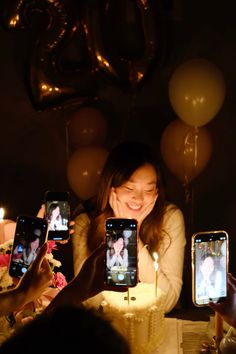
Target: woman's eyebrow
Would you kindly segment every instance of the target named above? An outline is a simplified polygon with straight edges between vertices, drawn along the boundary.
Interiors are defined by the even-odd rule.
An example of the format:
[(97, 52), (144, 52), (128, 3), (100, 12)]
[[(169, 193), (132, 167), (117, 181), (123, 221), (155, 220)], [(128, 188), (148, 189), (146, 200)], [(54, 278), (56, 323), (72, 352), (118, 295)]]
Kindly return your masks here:
[[(132, 179), (127, 180), (124, 184), (126, 183), (130, 183), (135, 184), (139, 183), (139, 181), (136, 181)], [(153, 180), (146, 182), (146, 184), (150, 185), (154, 184), (155, 186), (157, 182), (156, 180)]]

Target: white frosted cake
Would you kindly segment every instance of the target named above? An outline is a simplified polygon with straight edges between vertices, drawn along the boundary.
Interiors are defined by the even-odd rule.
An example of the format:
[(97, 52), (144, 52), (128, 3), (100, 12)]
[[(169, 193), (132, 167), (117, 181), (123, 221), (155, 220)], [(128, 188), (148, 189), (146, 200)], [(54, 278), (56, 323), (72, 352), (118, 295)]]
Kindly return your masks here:
[(157, 289), (157, 294), (155, 294), (155, 287), (153, 284), (143, 283), (139, 283), (135, 288), (129, 288), (129, 301), (128, 298), (128, 293), (124, 292), (103, 291), (104, 299), (101, 306), (105, 315), (110, 320), (112, 324), (129, 342), (131, 346), (132, 353), (139, 354), (149, 354), (156, 350), (162, 342), (164, 338), (164, 331), (165, 329), (163, 299), (164, 301), (164, 293), (159, 289)]

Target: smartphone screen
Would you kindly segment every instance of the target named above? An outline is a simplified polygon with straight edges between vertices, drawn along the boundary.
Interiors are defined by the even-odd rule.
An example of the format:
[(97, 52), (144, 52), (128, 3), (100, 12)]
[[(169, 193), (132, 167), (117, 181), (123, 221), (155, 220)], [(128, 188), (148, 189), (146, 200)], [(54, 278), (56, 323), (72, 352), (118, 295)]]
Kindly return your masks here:
[(48, 225), (44, 219), (35, 217), (25, 216), (18, 216), (16, 224), (16, 228), (14, 238), (13, 246), (11, 254), (11, 258), (9, 266), (9, 272), (10, 276), (14, 277), (19, 278), (25, 273), (30, 265), (35, 259), (41, 247), (47, 239)]
[(197, 306), (205, 306), (209, 304), (209, 301), (220, 302), (226, 298), (227, 294), (227, 284), (228, 262), (228, 234), (224, 231), (209, 231), (196, 233), (192, 237), (192, 281), (193, 303)]
[(105, 282), (107, 285), (122, 286), (132, 287), (136, 285), (138, 277), (137, 270), (137, 222), (135, 219), (117, 218), (108, 218), (106, 221), (106, 245), (105, 278)]
[(67, 240), (69, 237), (70, 210), (69, 197), (69, 192), (65, 191), (61, 192), (57, 192), (47, 191), (45, 194), (45, 217), (48, 223), (49, 230), (48, 235), (48, 239), (56, 241), (63, 240)]

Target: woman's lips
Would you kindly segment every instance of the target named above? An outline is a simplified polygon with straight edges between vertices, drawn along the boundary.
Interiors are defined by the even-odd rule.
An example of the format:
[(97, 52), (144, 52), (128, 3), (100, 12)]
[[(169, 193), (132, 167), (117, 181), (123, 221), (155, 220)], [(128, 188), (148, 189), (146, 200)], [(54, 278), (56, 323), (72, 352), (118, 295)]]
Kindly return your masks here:
[(142, 206), (133, 205), (127, 204), (127, 207), (131, 210), (137, 212), (137, 211), (141, 211), (142, 207)]

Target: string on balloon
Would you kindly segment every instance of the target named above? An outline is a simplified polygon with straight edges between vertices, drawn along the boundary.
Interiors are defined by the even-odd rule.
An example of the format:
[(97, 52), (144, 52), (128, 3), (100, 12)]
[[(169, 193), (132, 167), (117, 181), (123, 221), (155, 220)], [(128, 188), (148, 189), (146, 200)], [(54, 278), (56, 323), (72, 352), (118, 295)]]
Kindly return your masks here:
[[(184, 150), (183, 148), (184, 162), (183, 166), (184, 172), (184, 185), (185, 199), (185, 203), (187, 210), (188, 220), (188, 224), (191, 228), (192, 227), (193, 221), (194, 197), (194, 193), (191, 181), (195, 174), (196, 168), (197, 170), (198, 158), (198, 147), (199, 131), (198, 127), (194, 126), (196, 127), (190, 127), (190, 129), (187, 133), (184, 140)], [(189, 155), (188, 154), (189, 151), (193, 152), (193, 163), (192, 170), (188, 171), (186, 167), (188, 163), (185, 163), (185, 157)]]

